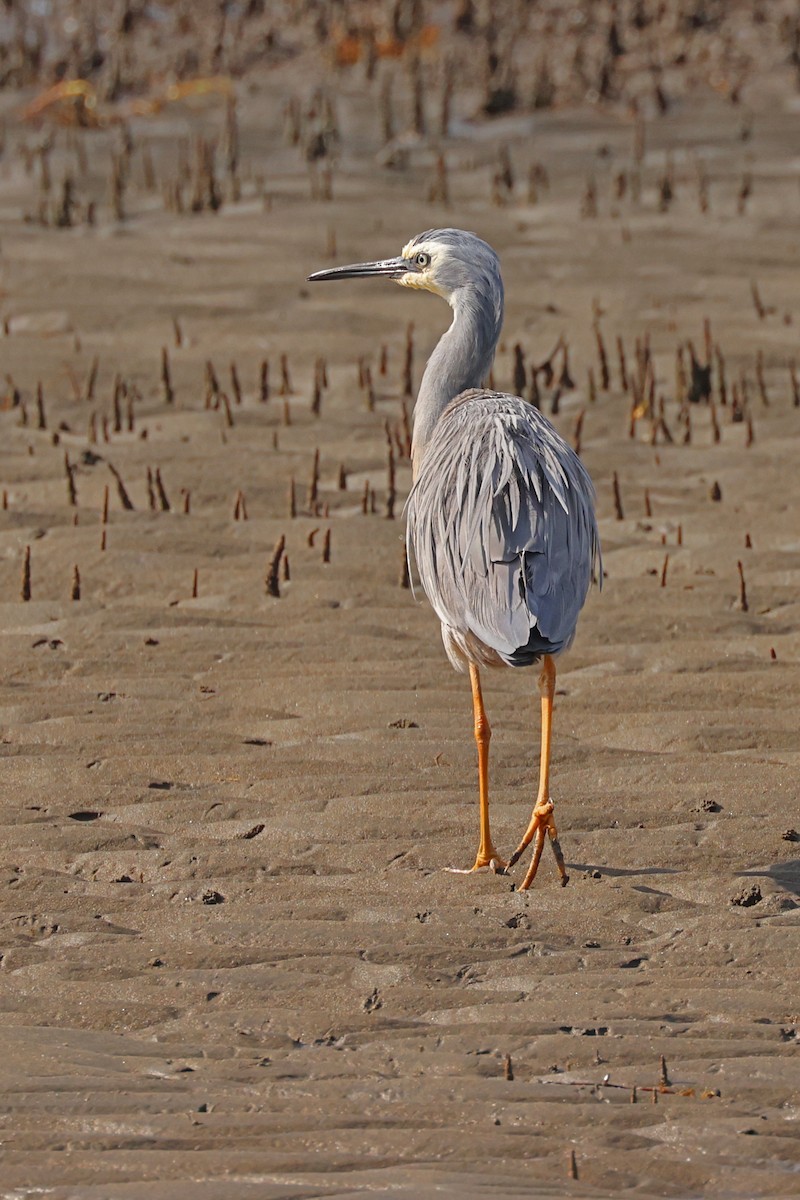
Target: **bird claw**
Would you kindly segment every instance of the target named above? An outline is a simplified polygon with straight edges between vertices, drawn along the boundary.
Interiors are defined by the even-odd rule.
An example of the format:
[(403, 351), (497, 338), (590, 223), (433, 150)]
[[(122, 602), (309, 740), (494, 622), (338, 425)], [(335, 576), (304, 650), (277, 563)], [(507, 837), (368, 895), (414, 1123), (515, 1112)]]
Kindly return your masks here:
[(503, 875), (507, 874), (507, 864), (500, 856), (495, 854), (490, 857), (487, 861), (482, 861), (479, 857), (471, 868), (461, 868), (449, 866), (444, 869), (450, 873), (467, 874), (477, 873), (481, 871), (490, 870), (493, 874)]

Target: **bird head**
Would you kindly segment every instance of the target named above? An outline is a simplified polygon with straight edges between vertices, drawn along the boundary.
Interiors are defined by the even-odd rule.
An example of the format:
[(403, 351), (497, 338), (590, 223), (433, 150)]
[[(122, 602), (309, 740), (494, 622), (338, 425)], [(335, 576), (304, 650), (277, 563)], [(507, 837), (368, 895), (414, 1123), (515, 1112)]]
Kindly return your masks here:
[(456, 293), (464, 287), (477, 287), (484, 291), (499, 291), (502, 297), (499, 261), (493, 249), (473, 233), (455, 229), (438, 229), (424, 232), (411, 239), (398, 257), (322, 270), (309, 276), (309, 281), (316, 281), (383, 276), (393, 280), (403, 286), (432, 292), (453, 304)]

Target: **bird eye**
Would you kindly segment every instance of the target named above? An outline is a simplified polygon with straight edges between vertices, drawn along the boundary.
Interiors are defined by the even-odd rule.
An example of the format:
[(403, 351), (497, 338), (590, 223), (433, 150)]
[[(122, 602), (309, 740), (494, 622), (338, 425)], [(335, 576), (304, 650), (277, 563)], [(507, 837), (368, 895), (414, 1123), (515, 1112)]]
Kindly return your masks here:
[(415, 264), (421, 268), (427, 267), (431, 261), (431, 255), (420, 251), (415, 257)]

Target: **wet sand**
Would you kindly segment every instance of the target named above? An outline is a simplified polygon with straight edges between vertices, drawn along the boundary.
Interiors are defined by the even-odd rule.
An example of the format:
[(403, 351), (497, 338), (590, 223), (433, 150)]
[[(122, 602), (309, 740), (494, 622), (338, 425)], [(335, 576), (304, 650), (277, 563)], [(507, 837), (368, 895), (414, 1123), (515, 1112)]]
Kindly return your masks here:
[[(143, 145), (165, 176), (181, 138), (225, 121), (218, 99), (136, 120), (126, 219), (112, 218), (105, 182), (116, 131), (57, 132), (55, 163), (79, 136), (89, 155), (84, 195), (98, 195), (96, 225), (61, 229), (21, 221), (36, 204), (35, 178), (8, 148), (0, 177), (3, 373), (11, 378), (0, 422), (2, 679), (2, 1192), (5, 1198), (45, 1193), (59, 1200), (243, 1200), (391, 1192), (397, 1196), (792, 1196), (799, 1183), (797, 1053), (800, 484), (790, 362), (798, 356), (797, 262), (800, 233), (795, 97), (755, 87), (744, 110), (706, 91), (648, 124), (640, 200), (614, 193), (617, 172), (629, 169), (635, 123), (616, 112), (575, 108), (460, 123), (447, 145), (450, 204), (427, 200), (436, 154), (414, 143), (404, 170), (375, 165), (373, 100), (349, 75), (338, 81), (341, 142), (331, 202), (312, 201), (303, 155), (284, 139), (283, 103), (314, 76), (312, 53), (252, 75), (238, 96), (244, 187), (216, 213), (176, 214), (143, 185)], [(552, 419), (571, 441), (582, 412), (581, 454), (596, 483), (606, 579), (586, 605), (573, 650), (559, 662), (552, 790), (571, 882), (563, 891), (547, 856), (530, 893), (516, 892), (524, 862), (508, 877), (449, 873), (472, 862), (477, 838), (477, 776), (468, 680), (450, 671), (431, 609), (400, 584), (407, 459), (398, 456), (395, 519), (386, 519), (387, 423), (399, 437), (407, 324), (414, 322), (414, 381), (449, 316), (442, 302), (379, 283), (307, 286), (312, 269), (396, 253), (414, 232), (446, 223), (476, 230), (501, 252), (508, 303), (494, 383), (511, 389), (515, 343), (537, 364), (565, 337), (572, 379)], [(527, 822), (537, 777), (538, 711), (535, 671), (489, 673), (495, 841), (509, 853)], [(633, 376), (636, 340), (648, 337), (667, 430), (641, 414), (630, 435), (632, 398), (620, 381), (617, 336)], [(705, 362), (704, 319), (725, 359), (726, 404), (714, 356), (711, 407), (676, 397), (676, 348)], [(501, 138), (518, 170), (509, 204), (492, 204), (491, 176)], [(281, 535), (290, 565), (278, 598), (265, 594), (265, 571)], [(134, 429), (115, 431), (112, 398), (117, 374), (133, 398)], [(550, 186), (529, 203), (524, 174), (533, 159), (545, 164)], [(5, 97), (10, 140), (42, 137), (12, 120), (20, 101)], [(315, 361), (328, 364), (318, 416), (312, 412)], [(230, 403), (205, 397), (209, 360)], [(698, 161), (709, 172), (709, 212), (699, 210)], [(609, 387), (603, 388), (594, 321), (608, 350)], [(374, 408), (358, 380), (360, 358), (372, 367)], [(675, 196), (662, 212), (658, 195), (669, 162)], [(161, 386), (162, 346), (168, 350), (173, 402)], [(30, 600), (21, 600), (25, 547), (30, 547)], [(588, 178), (596, 180), (597, 216), (585, 215)], [(270, 398), (259, 396), (262, 360), (270, 361)], [(280, 356), (286, 354), (292, 392), (281, 396)], [(316, 499), (308, 496), (316, 449), (321, 457)], [(365, 482), (375, 493), (375, 513), (361, 512)], [(36, 384), (41, 381), (46, 429), (38, 429)], [(743, 376), (748, 405), (731, 420)], [(544, 412), (555, 388), (540, 379)]]

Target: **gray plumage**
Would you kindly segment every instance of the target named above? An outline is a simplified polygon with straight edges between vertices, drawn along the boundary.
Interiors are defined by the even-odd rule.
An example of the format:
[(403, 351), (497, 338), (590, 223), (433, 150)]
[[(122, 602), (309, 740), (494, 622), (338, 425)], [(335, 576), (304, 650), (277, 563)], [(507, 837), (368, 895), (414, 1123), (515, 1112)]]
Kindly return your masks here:
[(415, 560), (422, 585), (441, 623), (445, 649), (453, 666), (463, 671), (470, 660), (480, 666), (529, 665), (546, 653), (556, 655), (573, 643), (579, 614), (587, 594), (598, 549), (591, 481), (578, 457), (537, 410), (519, 398), (491, 391), (469, 390), (444, 409), (427, 446), (407, 506), (407, 544)]
[(412, 455), (414, 484), (407, 503), (407, 547), (415, 561), (425, 592), (441, 622), (445, 648), (453, 666), (463, 671), (468, 664), (525, 666), (569, 647), (599, 556), (593, 486), (579, 458), (540, 412), (518, 397), (482, 389), (482, 380), (488, 375), (502, 326), (504, 297), (498, 258), (490, 246), (472, 233), (453, 229), (429, 230), (411, 240), (398, 258), (318, 272), (311, 280), (384, 274), (405, 286), (430, 290), (446, 299), (454, 311), (453, 323), (437, 344), (424, 372), (414, 412)]

